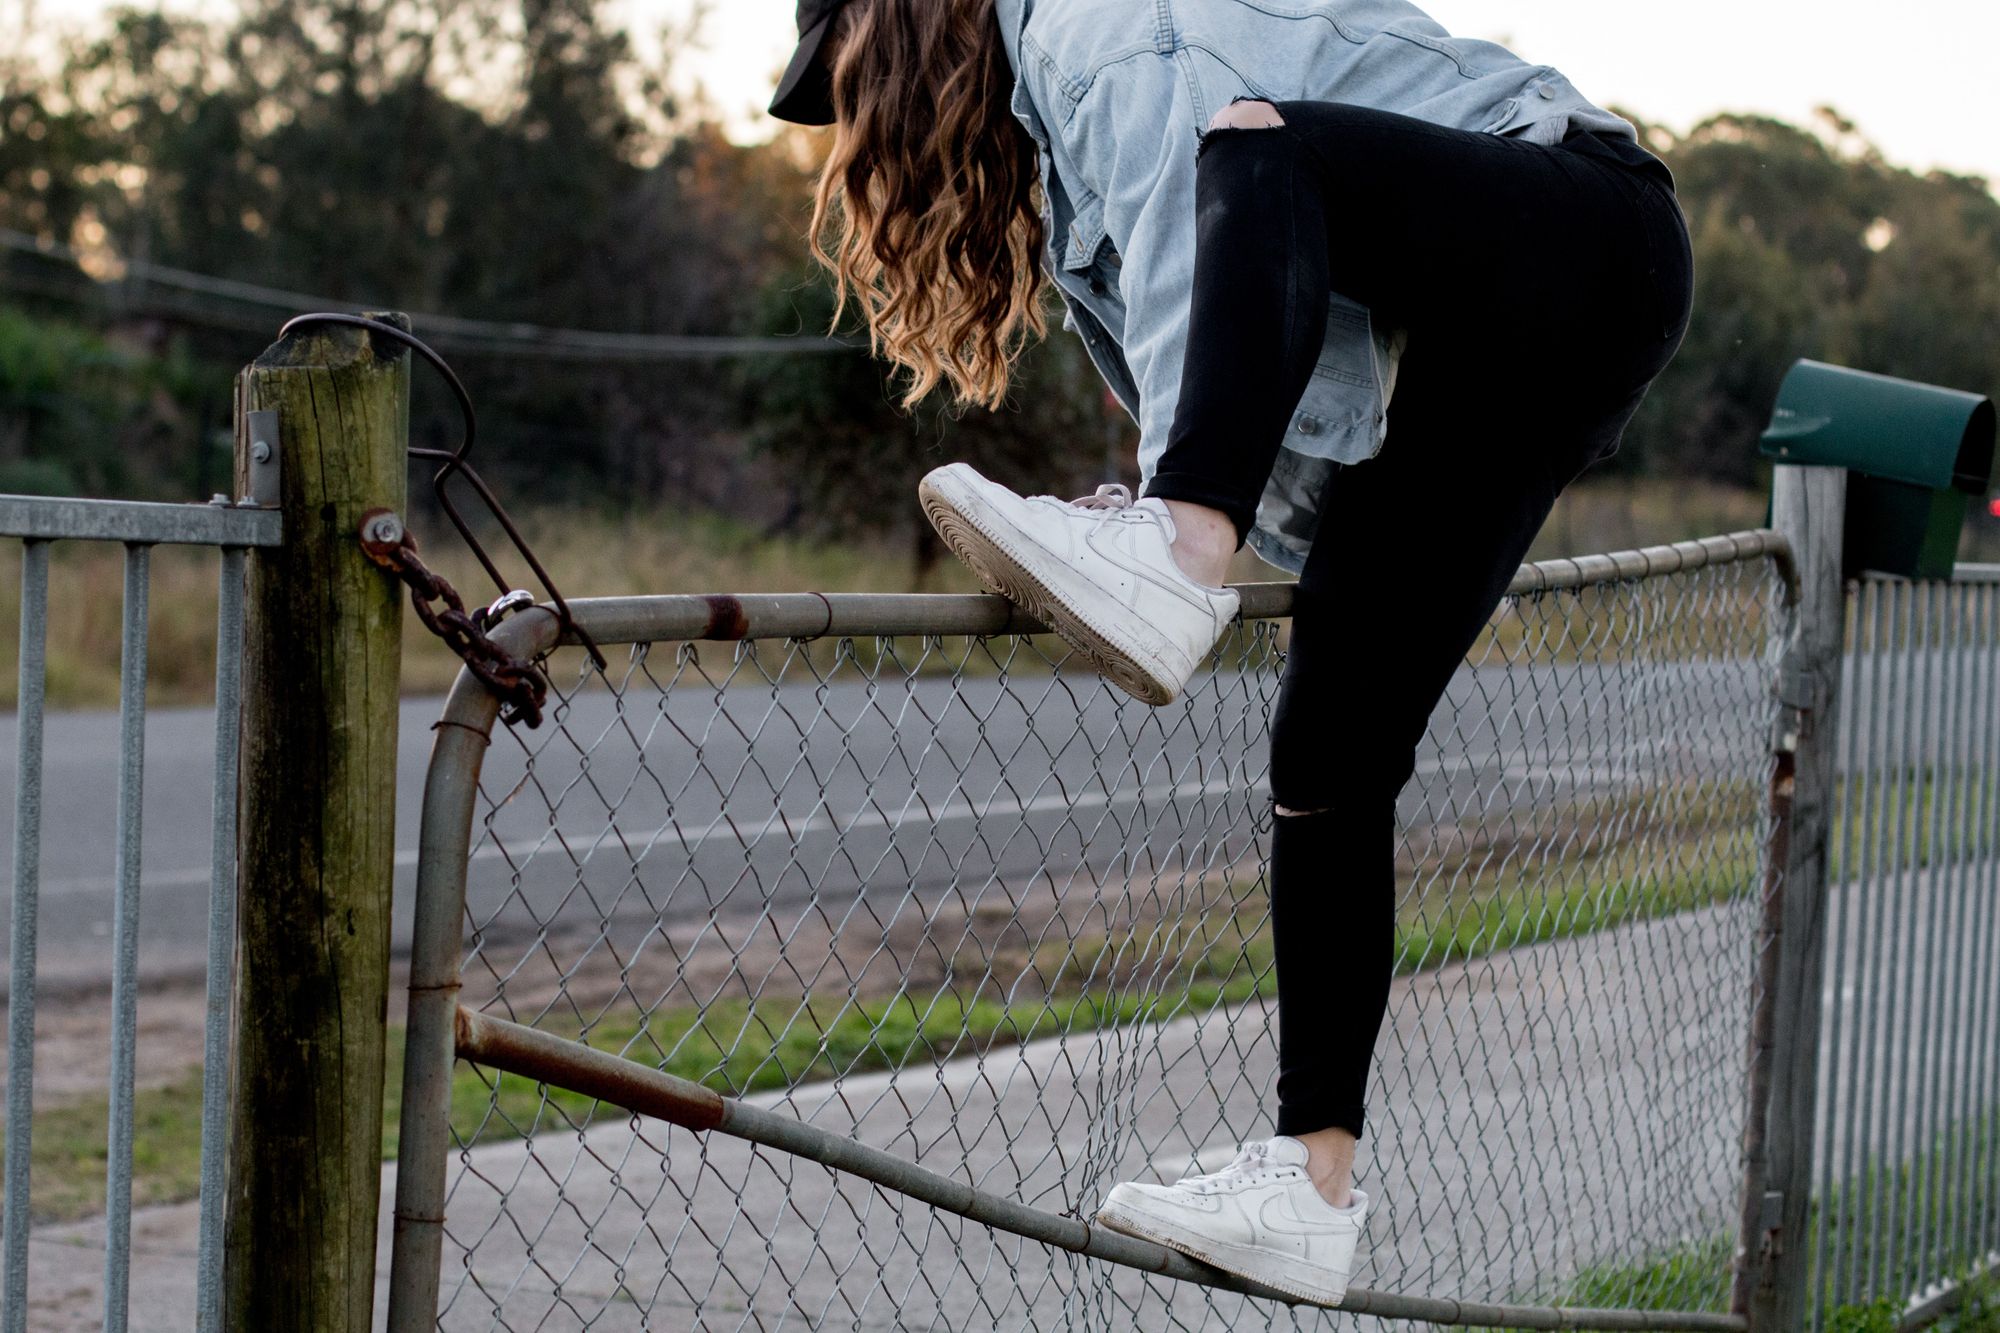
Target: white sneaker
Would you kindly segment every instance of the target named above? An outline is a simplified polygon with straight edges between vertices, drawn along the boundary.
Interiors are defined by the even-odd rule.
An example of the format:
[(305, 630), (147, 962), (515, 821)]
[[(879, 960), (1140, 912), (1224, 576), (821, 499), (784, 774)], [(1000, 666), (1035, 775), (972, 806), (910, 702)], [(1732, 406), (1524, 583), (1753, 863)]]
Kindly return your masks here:
[(1368, 1203), (1367, 1195), (1357, 1188), (1347, 1209), (1328, 1204), (1306, 1173), (1307, 1149), (1297, 1138), (1283, 1137), (1245, 1144), (1237, 1158), (1217, 1174), (1187, 1177), (1171, 1186), (1123, 1182), (1110, 1192), (1097, 1214), (1097, 1221), (1111, 1230), (1159, 1243), (1212, 1266), (1307, 1300), (1333, 1305), (1344, 1299)]
[(1039, 617), (1109, 679), (1139, 699), (1156, 706), (1171, 703), (1237, 614), (1240, 599), (1236, 591), (1201, 586), (1181, 571), (1170, 551), (1176, 530), (1165, 502), (1152, 497), (1135, 501), (1123, 485), (1104, 486), (1092, 497), (1067, 503), (1052, 496), (1023, 497), (983, 477), (964, 463), (934, 469), (919, 484), (924, 512), (945, 541), (987, 587)]

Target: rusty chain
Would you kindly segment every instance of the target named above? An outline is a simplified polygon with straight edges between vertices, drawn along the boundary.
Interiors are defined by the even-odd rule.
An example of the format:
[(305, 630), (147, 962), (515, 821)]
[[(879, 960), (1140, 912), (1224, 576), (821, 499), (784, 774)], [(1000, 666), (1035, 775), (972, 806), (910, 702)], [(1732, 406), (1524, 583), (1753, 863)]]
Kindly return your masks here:
[(373, 510), (363, 516), (360, 544), (371, 561), (394, 573), (411, 590), (413, 607), (426, 627), (448, 645), (502, 702), (504, 720), (510, 725), (524, 723), (532, 729), (540, 726), (548, 684), (537, 663), (513, 657), (492, 640), (487, 631), (509, 612), (534, 601), (526, 592), (510, 592), (488, 607), (468, 612), (456, 588), (421, 561), (414, 536), (393, 511)]
[(600, 671), (607, 663), (589, 633), (573, 619), (568, 603), (499, 500), (469, 461), (477, 435), (477, 414), (466, 386), (439, 354), (411, 333), (402, 317), (381, 318), (335, 311), (297, 315), (280, 329), (281, 339), (307, 328), (334, 326), (359, 329), (368, 337), (403, 347), (435, 369), (462, 411), (465, 431), (456, 449), (409, 447), (409, 456), (441, 463), (430, 482), (437, 504), (501, 594), (490, 606), (468, 613), (456, 589), (419, 559), (415, 540), (400, 517), (385, 508), (364, 514), (359, 538), (369, 559), (396, 574), (411, 589), (413, 606), (427, 628), (443, 640), (502, 701), (505, 721), (539, 727), (549, 684), (538, 663), (514, 658), (492, 641), (488, 632), (511, 612), (537, 603), (532, 593), (512, 588), (451, 495), (448, 485), (455, 479), (470, 487), (547, 593), (547, 608), (558, 618), (564, 640), (581, 646)]

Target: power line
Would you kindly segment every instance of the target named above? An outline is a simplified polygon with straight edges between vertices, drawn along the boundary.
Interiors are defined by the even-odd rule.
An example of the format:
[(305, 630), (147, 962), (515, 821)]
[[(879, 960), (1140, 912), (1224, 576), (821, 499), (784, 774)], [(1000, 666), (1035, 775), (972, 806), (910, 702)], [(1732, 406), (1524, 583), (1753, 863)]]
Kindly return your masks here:
[[(631, 334), (547, 327), (521, 322), (482, 321), (438, 314), (411, 314), (413, 324), (438, 346), (473, 355), (579, 362), (648, 362), (752, 356), (816, 354), (865, 350), (865, 343), (828, 337), (720, 336)], [(123, 282), (100, 282), (82, 274), (99, 300), (110, 304), (106, 289), (134, 283), (291, 315), (313, 309), (356, 313), (392, 307), (347, 301), (208, 275), (144, 261), (127, 260)], [(76, 266), (83, 257), (70, 247), (0, 227), (0, 249)], [(241, 310), (206, 312), (199, 302), (170, 298), (161, 304), (175, 317), (240, 331), (260, 329)]]

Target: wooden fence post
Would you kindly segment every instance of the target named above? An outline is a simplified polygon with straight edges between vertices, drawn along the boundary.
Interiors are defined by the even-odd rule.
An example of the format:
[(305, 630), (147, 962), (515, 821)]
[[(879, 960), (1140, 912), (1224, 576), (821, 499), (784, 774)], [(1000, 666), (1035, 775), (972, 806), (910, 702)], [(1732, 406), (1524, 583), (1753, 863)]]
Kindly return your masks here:
[(1752, 1125), (1747, 1150), (1761, 1127), (1761, 1151), (1745, 1163), (1744, 1235), (1736, 1303), (1755, 1333), (1796, 1333), (1805, 1327), (1809, 1301), (1807, 1266), (1830, 862), (1829, 847), (1837, 800), (1837, 722), (1847, 614), (1842, 545), (1847, 473), (1838, 468), (1780, 465), (1774, 469), (1773, 525), (1790, 540), (1799, 581), (1795, 634), (1781, 663), (1777, 686), (1780, 705), (1773, 804), (1786, 824), (1774, 833), (1771, 850), (1778, 899), (1769, 907), (1776, 951), (1763, 1084), (1767, 1096), (1761, 1126)]
[(378, 1210), (395, 803), (401, 596), (393, 577), (367, 560), (357, 537), (363, 512), (379, 507), (405, 512), (410, 361), (405, 349), (356, 327), (322, 327), (293, 334), (270, 347), (238, 377), (238, 495), (248, 493), (269, 432), (246, 427), (248, 412), (275, 412), (285, 544), (251, 555), (244, 678), (245, 718), (240, 794), (239, 968), (225, 1270), (226, 1328), (363, 1333), (371, 1328)]

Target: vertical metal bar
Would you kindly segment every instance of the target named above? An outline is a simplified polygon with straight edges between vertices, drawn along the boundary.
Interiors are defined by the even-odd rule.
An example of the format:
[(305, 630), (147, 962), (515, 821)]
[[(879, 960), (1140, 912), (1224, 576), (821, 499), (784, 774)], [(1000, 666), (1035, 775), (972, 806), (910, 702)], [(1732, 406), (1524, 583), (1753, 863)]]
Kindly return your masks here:
[(1955, 1267), (1960, 1249), (1957, 1176), (1962, 1163), (1959, 1140), (1961, 1092), (1968, 1070), (1963, 1041), (1967, 1027), (1968, 977), (1967, 942), (1971, 927), (1967, 874), (1977, 700), (1967, 650), (1975, 631), (1977, 609), (1971, 588), (1953, 584), (1951, 591), (1959, 605), (1958, 633), (1953, 636), (1952, 667), (1961, 698), (1955, 748), (1953, 826), (1950, 853), (1949, 1001), (1940, 1074), (1940, 1136), (1936, 1216), (1939, 1261), (1947, 1271)]
[(1872, 901), (1872, 921), (1868, 929), (1869, 955), (1865, 965), (1867, 1029), (1862, 1041), (1863, 1060), (1857, 1065), (1855, 1094), (1861, 1100), (1857, 1135), (1861, 1158), (1858, 1178), (1851, 1161), (1847, 1179), (1858, 1196), (1853, 1238), (1854, 1274), (1841, 1299), (1847, 1303), (1862, 1303), (1873, 1290), (1873, 1245), (1863, 1241), (1872, 1234), (1879, 1157), (1875, 1150), (1875, 1111), (1879, 1099), (1886, 912), (1891, 892), (1886, 872), (1889, 786), (1883, 767), (1888, 744), (1887, 718), (1894, 706), (1894, 614), (1902, 606), (1896, 585), (1875, 581), (1870, 584), (1874, 599), (1869, 631), (1875, 698), (1870, 702), (1869, 758), (1872, 799), (1865, 836), (1864, 875)]
[(1952, 903), (1950, 1007), (1944, 1038), (1944, 1071), (1938, 1115), (1944, 1140), (1938, 1149), (1938, 1252), (1947, 1268), (1956, 1267), (1962, 1243), (1960, 1235), (1960, 1170), (1964, 1165), (1960, 1144), (1960, 1105), (1968, 1068), (1964, 1043), (1968, 1021), (1968, 963), (1965, 949), (1974, 929), (1968, 872), (1974, 790), (1972, 719), (1976, 710), (1976, 653), (1972, 645), (1978, 633), (1978, 601), (1974, 587), (1953, 585), (1951, 594), (1959, 599), (1958, 637), (1952, 646), (1952, 666), (1965, 696), (1958, 727), (1958, 761), (1952, 789), (1956, 822), (1952, 836)]
[(116, 887), (113, 928), (115, 955), (112, 994), (113, 1017), (106, 1183), (105, 1333), (124, 1333), (129, 1303), (130, 1225), (138, 937), (150, 547), (130, 544), (126, 556), (123, 640), (121, 657), (120, 770), (117, 822)]
[[(1846, 979), (1846, 946), (1848, 942), (1848, 917), (1853, 914), (1847, 884), (1832, 880), (1832, 867), (1828, 867), (1828, 894), (1826, 898), (1826, 959), (1831, 974), (1826, 985), (1826, 1021), (1831, 1029), (1826, 1041), (1826, 1069), (1821, 1073), (1828, 1096), (1840, 1086), (1840, 1012), (1844, 1003), (1842, 984)], [(1854, 859), (1854, 780), (1854, 696), (1860, 682), (1849, 680), (1840, 695), (1840, 715), (1833, 720), (1839, 735), (1834, 742), (1834, 801), (1828, 847), (1840, 847), (1840, 872), (1845, 880)], [(1820, 1143), (1820, 1205), (1812, 1217), (1812, 1234), (1807, 1240), (1813, 1252), (1807, 1267), (1821, 1278), (1806, 1308), (1806, 1328), (1820, 1328), (1820, 1307), (1826, 1306), (1826, 1285), (1832, 1264), (1826, 1262), (1827, 1229), (1832, 1229), (1832, 1177), (1838, 1125), (1826, 1114), (1826, 1139)], [(1860, 587), (1850, 602), (1858, 602)]]
[(28, 1244), (31, 1224), (30, 1185), (43, 743), (47, 593), (49, 554), (47, 541), (24, 541), (20, 630), (16, 799), (9, 985), (8, 1101), (5, 1140), (5, 1232), (4, 1293), (0, 1307), (6, 1333), (26, 1333)]
[(221, 553), (218, 602), (214, 796), (212, 830), (202, 1115), (199, 1248), (197, 1270), (197, 1328), (203, 1333), (221, 1333), (223, 1236), (230, 1079), (229, 1052), (236, 907), (236, 826), (244, 614), (245, 550), (225, 547)]
[(1935, 632), (1934, 584), (1913, 586), (1911, 596), (1919, 623), (1907, 647), (1915, 693), (1911, 703), (1917, 714), (1917, 724), (1905, 737), (1913, 748), (1903, 769), (1907, 793), (1903, 819), (1908, 838), (1898, 837), (1902, 857), (1898, 872), (1900, 903), (1898, 971), (1902, 982), (1903, 1000), (1897, 1011), (1904, 1026), (1898, 1042), (1902, 1056), (1892, 1079), (1896, 1108), (1889, 1122), (1895, 1136), (1889, 1162), (1895, 1179), (1894, 1214), (1886, 1236), (1887, 1295), (1899, 1299), (1909, 1291), (1906, 1249), (1912, 1223), (1913, 1191), (1908, 1169), (1912, 1136), (1910, 1090), (1920, 1070), (1913, 1070), (1913, 1058), (1920, 1039), (1907, 1027), (1917, 1011), (1923, 901), (1917, 885), (1923, 862), (1924, 760), (1932, 748), (1933, 727), (1931, 649)]
[(1901, 590), (1908, 603), (1907, 634), (1899, 647), (1906, 684), (1905, 725), (1898, 744), (1894, 859), (1891, 883), (1895, 894), (1891, 942), (1891, 1057), (1885, 1064), (1884, 1162), (1889, 1173), (1883, 1218), (1881, 1296), (1894, 1298), (1904, 1291), (1900, 1241), (1906, 1230), (1908, 1091), (1914, 1042), (1908, 1029), (1915, 1006), (1915, 936), (1918, 913), (1914, 883), (1921, 842), (1921, 787), (1916, 778), (1927, 743), (1928, 681), (1923, 669), (1930, 628), (1929, 609), (1921, 585), (1913, 584)]
[[(1835, 915), (1830, 946), (1830, 1024), (1826, 1047), (1829, 1062), (1825, 1077), (1827, 1093), (1819, 1193), (1811, 1266), (1818, 1274), (1818, 1284), (1807, 1325), (1817, 1330), (1833, 1289), (1835, 1264), (1828, 1245), (1838, 1246), (1843, 1238), (1833, 1204), (1838, 1186), (1833, 1166), (1853, 1123), (1851, 1117), (1836, 1119), (1833, 1114), (1842, 1084), (1841, 1040), (1846, 1000), (1848, 933), (1862, 883), (1855, 870), (1862, 787), (1856, 756), (1859, 748), (1861, 705), (1864, 701), (1862, 658), (1853, 646), (1843, 657), (1843, 669), (1849, 673), (1842, 692), (1847, 702), (1841, 721), (1846, 744), (1838, 750), (1844, 762), (1836, 778), (1838, 831), (1841, 849), (1841, 881), (1830, 896), (1830, 911)], [(1860, 620), (1869, 587), (1860, 584), (1850, 601), (1858, 640)]]
[(1904, 1091), (1910, 1087), (1910, 1041), (1902, 1026), (1910, 1010), (1910, 982), (1916, 973), (1907, 956), (1910, 896), (1910, 773), (1913, 747), (1922, 752), (1918, 731), (1918, 699), (1923, 687), (1918, 675), (1918, 645), (1924, 635), (1916, 583), (1896, 587), (1903, 604), (1896, 639), (1896, 673), (1902, 697), (1902, 724), (1896, 745), (1896, 799), (1890, 820), (1893, 840), (1885, 885), (1890, 895), (1889, 959), (1881, 979), (1886, 991), (1882, 1062), (1882, 1156), (1878, 1170), (1882, 1192), (1874, 1229), (1874, 1251), (1880, 1275), (1873, 1287), (1877, 1297), (1893, 1297), (1902, 1291), (1902, 1275), (1896, 1271), (1896, 1237), (1902, 1228), (1902, 1146), (1904, 1142)]
[(1928, 585), (1930, 598), (1938, 605), (1937, 632), (1926, 664), (1935, 678), (1937, 726), (1929, 753), (1927, 852), (1919, 878), (1927, 908), (1922, 959), (1923, 995), (1917, 1078), (1914, 1087), (1915, 1113), (1912, 1200), (1914, 1235), (1911, 1251), (1910, 1287), (1913, 1292), (1929, 1281), (1933, 1259), (1937, 1117), (1943, 1029), (1950, 1019), (1942, 1012), (1949, 992), (1944, 959), (1949, 856), (1950, 748), (1958, 722), (1958, 697), (1949, 663), (1957, 632), (1956, 604), (1950, 584), (1933, 581)]
[(1923, 905), (1923, 921), (1918, 931), (1922, 946), (1917, 956), (1922, 995), (1916, 1033), (1917, 1073), (1910, 1092), (1913, 1100), (1911, 1204), (1911, 1226), (1908, 1233), (1909, 1289), (1914, 1290), (1925, 1284), (1932, 1238), (1928, 1227), (1930, 1204), (1929, 1175), (1934, 1135), (1932, 1089), (1938, 1056), (1937, 1030), (1941, 1024), (1944, 873), (1946, 858), (1944, 813), (1949, 799), (1948, 757), (1951, 735), (1956, 723), (1951, 677), (1947, 666), (1955, 627), (1949, 589), (1933, 580), (1925, 586), (1937, 609), (1935, 635), (1925, 661), (1935, 684), (1936, 727), (1924, 758), (1925, 850), (1914, 884)]

